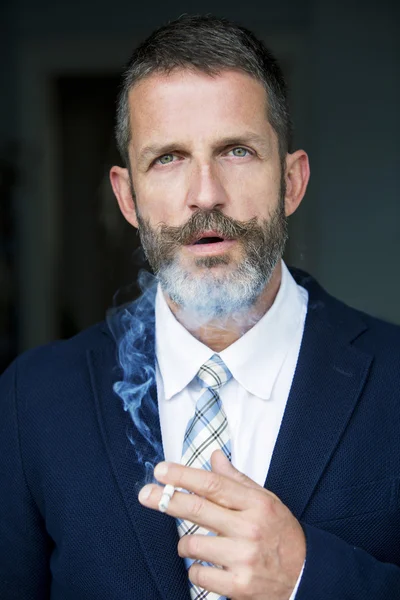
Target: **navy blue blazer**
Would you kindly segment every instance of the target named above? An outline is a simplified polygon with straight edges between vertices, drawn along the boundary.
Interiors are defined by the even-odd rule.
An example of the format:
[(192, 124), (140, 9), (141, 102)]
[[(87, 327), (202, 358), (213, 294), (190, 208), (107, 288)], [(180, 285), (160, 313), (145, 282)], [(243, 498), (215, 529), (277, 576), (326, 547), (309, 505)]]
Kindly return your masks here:
[[(27, 352), (14, 362), (0, 381), (0, 600), (52, 599), (57, 600), (189, 600), (186, 569), (176, 550), (178, 539), (175, 519), (140, 506), (136, 496), (145, 478), (144, 467), (137, 462), (135, 450), (128, 438), (136, 435), (131, 419), (111, 387), (118, 376), (115, 341), (105, 323), (95, 326), (72, 339)], [(295, 271), (295, 278), (309, 291), (309, 307), (299, 359), (265, 486), (279, 496), (303, 525), (308, 544), (305, 569), (296, 600), (400, 600), (400, 328), (355, 311), (328, 295), (310, 276)], [(144, 415), (157, 440), (161, 436), (157, 410)], [(147, 352), (155, 354), (151, 337)]]

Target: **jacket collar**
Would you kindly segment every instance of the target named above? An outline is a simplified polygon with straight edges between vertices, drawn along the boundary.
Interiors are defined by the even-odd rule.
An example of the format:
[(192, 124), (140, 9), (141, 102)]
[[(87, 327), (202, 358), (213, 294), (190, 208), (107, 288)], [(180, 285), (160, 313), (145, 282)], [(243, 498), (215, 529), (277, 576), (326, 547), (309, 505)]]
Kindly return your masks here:
[(311, 497), (313, 492), (338, 444), (359, 400), (373, 357), (361, 351), (351, 343), (366, 330), (367, 326), (358, 312), (351, 309), (325, 292), (311, 276), (299, 270), (291, 270), (298, 283), (307, 289), (309, 296), (308, 310), (299, 358), (281, 427), (274, 450), (265, 486), (274, 493), (289, 507), (296, 517), (300, 519)]

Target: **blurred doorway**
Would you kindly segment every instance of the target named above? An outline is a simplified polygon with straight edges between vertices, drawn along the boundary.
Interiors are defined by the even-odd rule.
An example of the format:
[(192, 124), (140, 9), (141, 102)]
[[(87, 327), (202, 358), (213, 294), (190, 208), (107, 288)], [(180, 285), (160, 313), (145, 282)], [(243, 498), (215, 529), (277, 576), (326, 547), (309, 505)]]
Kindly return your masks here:
[(112, 306), (115, 293), (121, 288), (136, 280), (138, 267), (134, 265), (133, 255), (138, 246), (138, 237), (134, 229), (127, 224), (120, 213), (108, 179), (108, 172), (111, 165), (120, 163), (113, 136), (118, 77), (110, 76), (66, 76), (56, 79), (56, 97), (59, 149), (59, 171), (57, 179), (59, 183), (59, 254), (57, 262), (57, 306), (59, 337), (68, 337), (104, 318), (106, 310)]

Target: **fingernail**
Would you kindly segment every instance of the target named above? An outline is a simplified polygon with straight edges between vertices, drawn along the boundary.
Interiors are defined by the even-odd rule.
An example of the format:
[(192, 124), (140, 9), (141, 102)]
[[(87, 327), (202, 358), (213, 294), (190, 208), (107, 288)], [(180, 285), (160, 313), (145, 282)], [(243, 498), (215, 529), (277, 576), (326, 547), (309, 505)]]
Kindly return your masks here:
[(138, 498), (140, 502), (145, 502), (149, 497), (151, 493), (152, 489), (153, 488), (149, 485), (146, 485), (140, 490)]
[(168, 472), (168, 464), (165, 462), (161, 462), (155, 467), (154, 474), (156, 478), (166, 476)]

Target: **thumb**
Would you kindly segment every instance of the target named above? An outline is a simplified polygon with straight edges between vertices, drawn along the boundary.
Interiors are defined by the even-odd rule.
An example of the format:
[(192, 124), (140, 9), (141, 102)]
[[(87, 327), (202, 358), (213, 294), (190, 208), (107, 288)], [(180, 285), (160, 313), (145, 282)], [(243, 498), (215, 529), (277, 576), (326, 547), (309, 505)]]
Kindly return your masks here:
[(255, 482), (244, 474), (235, 468), (226, 456), (222, 450), (215, 450), (211, 456), (211, 463), (212, 471), (218, 474), (229, 478), (234, 480), (239, 483), (255, 489), (260, 489), (260, 486)]

